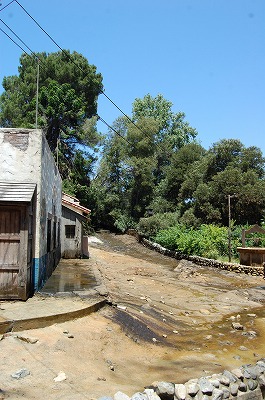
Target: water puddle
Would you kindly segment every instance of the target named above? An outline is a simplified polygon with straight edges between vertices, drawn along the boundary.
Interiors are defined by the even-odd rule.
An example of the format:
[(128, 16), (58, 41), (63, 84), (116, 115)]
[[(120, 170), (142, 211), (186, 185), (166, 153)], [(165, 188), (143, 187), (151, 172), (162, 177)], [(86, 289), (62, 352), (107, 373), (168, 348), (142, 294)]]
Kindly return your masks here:
[(44, 286), (40, 291), (40, 293), (50, 294), (54, 294), (62, 292), (67, 293), (65, 292), (82, 291), (89, 290), (97, 285), (97, 282), (93, 273), (89, 268), (87, 263), (81, 266), (80, 261), (77, 265), (74, 260), (62, 260)]

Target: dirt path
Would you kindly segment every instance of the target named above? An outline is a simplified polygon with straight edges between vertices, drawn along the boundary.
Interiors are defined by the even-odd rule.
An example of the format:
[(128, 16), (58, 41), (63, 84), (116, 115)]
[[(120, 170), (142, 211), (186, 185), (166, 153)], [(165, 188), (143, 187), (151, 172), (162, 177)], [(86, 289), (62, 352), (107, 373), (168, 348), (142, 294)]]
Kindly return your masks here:
[[(87, 317), (41, 329), (20, 332), (20, 336), (39, 339), (33, 344), (18, 339), (14, 334), (1, 340), (0, 386), (3, 398), (10, 399), (35, 399), (60, 400), (95, 399), (105, 395), (111, 395), (120, 390), (130, 396), (156, 380), (184, 382), (190, 378), (221, 371), (246, 363), (253, 363), (259, 358), (265, 355), (265, 323), (264, 312), (265, 290), (256, 288), (264, 285), (264, 279), (249, 276), (204, 269), (184, 262), (178, 264), (176, 260), (169, 259), (144, 248), (129, 236), (116, 237), (107, 234), (99, 236), (103, 244), (91, 243), (90, 257), (88, 265), (99, 270), (103, 281), (109, 293), (109, 299), (113, 306), (108, 306), (98, 312)], [(10, 375), (22, 368), (26, 368), (31, 374), (23, 378), (16, 380)], [(60, 371), (65, 373), (66, 379), (60, 382), (53, 381)], [(231, 322), (238, 322), (244, 327), (244, 331), (232, 329)]]

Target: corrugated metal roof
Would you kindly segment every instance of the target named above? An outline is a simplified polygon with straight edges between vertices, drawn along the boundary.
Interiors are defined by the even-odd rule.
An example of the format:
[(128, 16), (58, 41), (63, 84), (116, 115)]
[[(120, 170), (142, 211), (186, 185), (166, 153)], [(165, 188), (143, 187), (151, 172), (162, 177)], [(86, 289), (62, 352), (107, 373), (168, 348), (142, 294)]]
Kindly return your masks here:
[(32, 198), (36, 185), (35, 183), (21, 182), (22, 183), (14, 182), (1, 182), (0, 180), (0, 201), (11, 202), (11, 201), (18, 202), (30, 202)]

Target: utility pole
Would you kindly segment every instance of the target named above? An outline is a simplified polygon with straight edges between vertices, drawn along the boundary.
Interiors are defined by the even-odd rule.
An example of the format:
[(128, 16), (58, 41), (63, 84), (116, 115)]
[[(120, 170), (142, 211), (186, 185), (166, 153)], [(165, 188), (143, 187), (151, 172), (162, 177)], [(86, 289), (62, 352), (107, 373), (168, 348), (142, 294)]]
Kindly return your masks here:
[(228, 252), (229, 262), (231, 262), (231, 198), (232, 198), (236, 197), (236, 194), (232, 195), (229, 194), (228, 197)]
[(36, 90), (36, 104), (35, 121), (35, 129), (38, 129), (38, 101), (39, 85), (39, 59), (37, 59), (37, 73)]

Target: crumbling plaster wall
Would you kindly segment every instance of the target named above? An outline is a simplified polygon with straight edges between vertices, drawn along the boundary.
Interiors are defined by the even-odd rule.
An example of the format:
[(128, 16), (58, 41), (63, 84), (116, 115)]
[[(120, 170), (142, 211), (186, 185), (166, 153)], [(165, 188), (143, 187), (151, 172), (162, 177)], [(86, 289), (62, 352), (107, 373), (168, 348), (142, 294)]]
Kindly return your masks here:
[[(60, 245), (59, 241), (60, 237), (61, 205), (62, 182), (52, 154), (50, 150), (44, 134), (42, 130), (36, 129), (10, 128), (0, 128), (0, 180), (10, 182), (31, 182), (36, 184), (37, 188), (35, 208), (34, 252), (34, 270), (35, 290), (41, 287), (58, 262), (60, 257)], [(56, 243), (52, 242), (51, 255), (47, 254), (47, 222), (49, 218), (51, 222), (52, 235), (54, 235), (54, 229), (56, 229)]]

